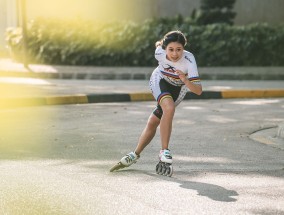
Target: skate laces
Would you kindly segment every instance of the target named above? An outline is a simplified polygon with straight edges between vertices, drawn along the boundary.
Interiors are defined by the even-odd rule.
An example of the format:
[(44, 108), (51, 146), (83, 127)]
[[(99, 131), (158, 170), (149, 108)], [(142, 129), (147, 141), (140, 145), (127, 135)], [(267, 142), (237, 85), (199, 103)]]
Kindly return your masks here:
[(125, 156), (125, 160), (128, 164), (133, 162), (139, 158), (139, 155), (135, 155), (134, 152), (132, 152), (130, 153)]
[(172, 154), (171, 156), (170, 150), (166, 149), (165, 150), (161, 150), (160, 153), (160, 157), (163, 156), (167, 158), (168, 159), (172, 159)]

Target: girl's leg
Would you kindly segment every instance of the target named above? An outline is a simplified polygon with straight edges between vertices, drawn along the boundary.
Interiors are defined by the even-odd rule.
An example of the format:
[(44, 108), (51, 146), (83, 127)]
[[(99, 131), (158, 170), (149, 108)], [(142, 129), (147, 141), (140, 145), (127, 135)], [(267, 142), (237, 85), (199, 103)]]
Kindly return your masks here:
[(127, 167), (135, 163), (136, 163), (140, 156), (140, 154), (144, 149), (151, 141), (155, 135), (158, 125), (159, 127), (160, 120), (158, 117), (153, 114), (151, 114), (149, 118), (145, 128), (142, 133), (139, 139), (138, 144), (134, 152), (131, 152), (126, 155), (121, 159), (119, 163), (110, 169), (111, 172), (122, 168)]
[(175, 106), (174, 102), (172, 98), (164, 98), (161, 102), (160, 104), (162, 108), (163, 112), (162, 119), (161, 117), (160, 124), (160, 132), (162, 148), (164, 151), (164, 149), (168, 149), (170, 139), (172, 128), (172, 123), (175, 111)]
[(151, 114), (149, 118), (145, 128), (142, 133), (139, 139), (138, 144), (135, 150), (135, 152), (137, 155), (141, 155), (140, 154), (144, 149), (151, 141), (155, 135), (156, 134), (156, 130), (160, 123), (160, 119), (153, 114)]

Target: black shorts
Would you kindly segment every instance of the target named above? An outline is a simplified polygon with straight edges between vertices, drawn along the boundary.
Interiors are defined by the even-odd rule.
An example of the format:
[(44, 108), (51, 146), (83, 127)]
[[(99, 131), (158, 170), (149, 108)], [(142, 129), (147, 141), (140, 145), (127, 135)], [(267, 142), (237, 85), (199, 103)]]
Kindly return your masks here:
[(150, 81), (150, 87), (153, 95), (158, 103), (157, 106), (153, 112), (154, 115), (161, 119), (163, 112), (160, 103), (164, 98), (172, 98), (175, 103), (176, 107), (183, 99), (188, 91), (186, 86), (185, 85), (179, 86), (175, 86), (169, 83), (160, 75), (160, 71), (156, 70), (155, 70), (152, 75)]
[(161, 93), (158, 99), (158, 103), (157, 106), (153, 112), (154, 115), (160, 119), (161, 119), (163, 112), (162, 107), (161, 109), (160, 102), (165, 98), (170, 97), (174, 100), (172, 101), (176, 101), (179, 96), (181, 89), (181, 87), (180, 86), (176, 86), (172, 85), (163, 79), (161, 79), (159, 85), (160, 85)]

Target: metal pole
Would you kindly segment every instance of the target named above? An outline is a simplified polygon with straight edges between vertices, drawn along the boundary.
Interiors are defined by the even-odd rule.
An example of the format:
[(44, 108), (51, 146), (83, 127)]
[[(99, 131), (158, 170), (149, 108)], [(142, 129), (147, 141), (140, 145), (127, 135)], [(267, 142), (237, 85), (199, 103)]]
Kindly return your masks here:
[(21, 2), (20, 7), (21, 5), (20, 11), (21, 9), (21, 23), (22, 27), (23, 43), (23, 63), (25, 68), (29, 69), (28, 64), (28, 60), (27, 43), (27, 26), (26, 9), (26, 0), (20, 0)]

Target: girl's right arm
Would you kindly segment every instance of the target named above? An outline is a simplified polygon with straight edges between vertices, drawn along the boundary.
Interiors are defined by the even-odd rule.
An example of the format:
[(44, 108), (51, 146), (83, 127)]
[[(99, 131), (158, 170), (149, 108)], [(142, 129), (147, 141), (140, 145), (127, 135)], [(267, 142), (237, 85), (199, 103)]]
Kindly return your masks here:
[(155, 52), (155, 56), (156, 60), (161, 61), (165, 60), (166, 58), (166, 54), (164, 49), (162, 49), (162, 48), (159, 44), (156, 48)]

